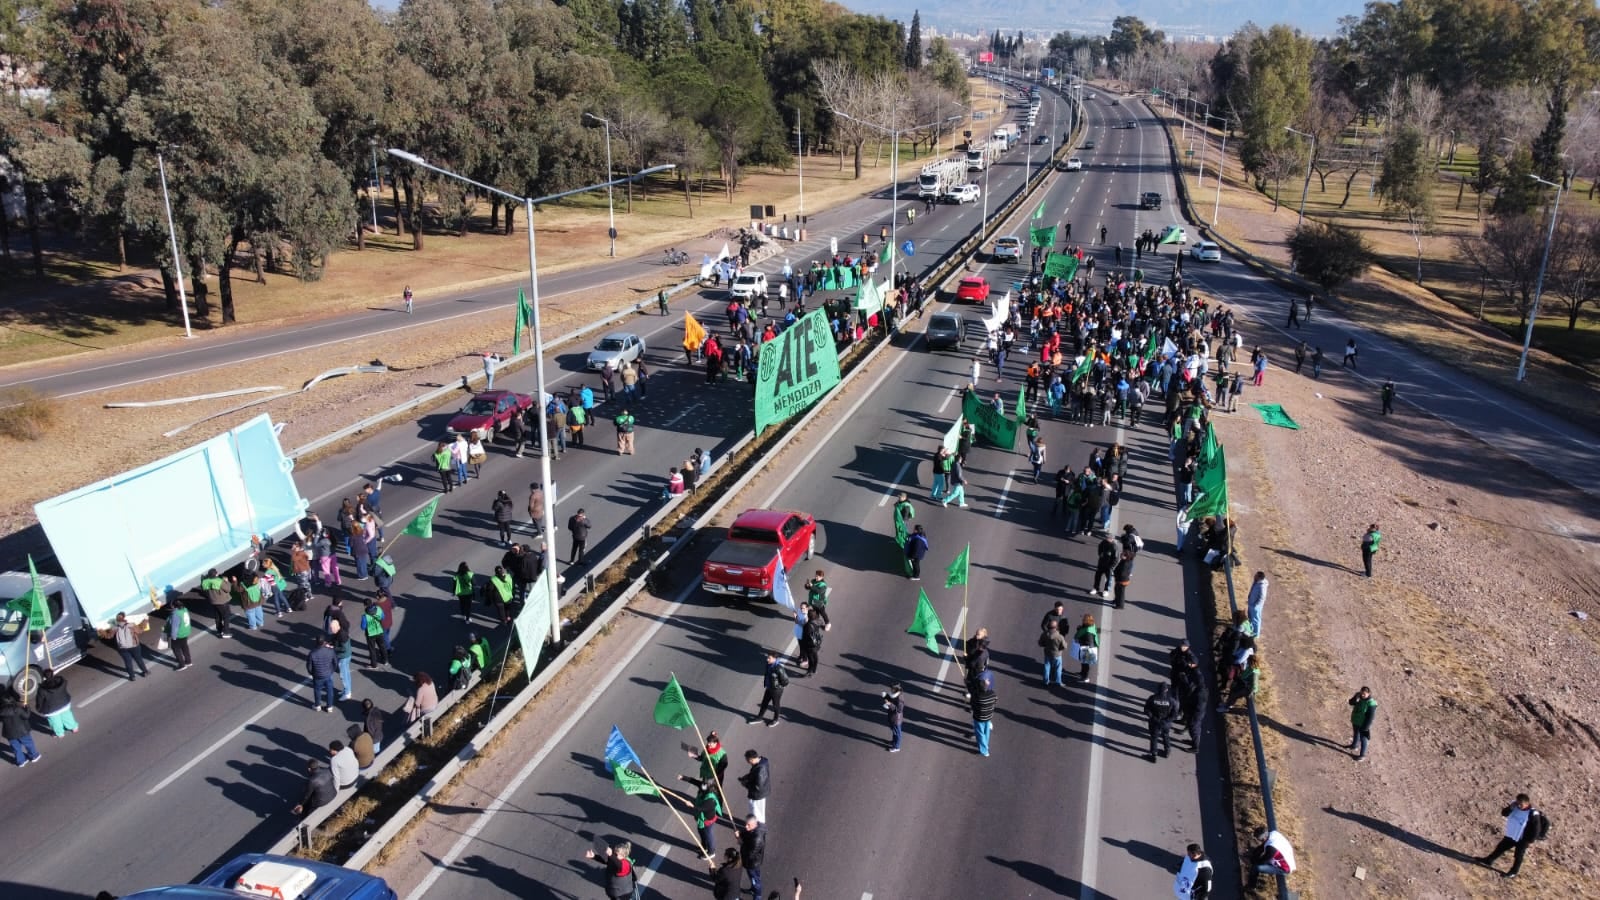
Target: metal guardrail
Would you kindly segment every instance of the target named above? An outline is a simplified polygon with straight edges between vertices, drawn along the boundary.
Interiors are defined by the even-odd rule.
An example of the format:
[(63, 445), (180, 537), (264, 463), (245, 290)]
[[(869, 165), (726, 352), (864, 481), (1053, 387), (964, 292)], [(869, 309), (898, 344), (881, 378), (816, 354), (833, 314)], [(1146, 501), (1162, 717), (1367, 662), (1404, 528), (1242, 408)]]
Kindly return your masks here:
[[(1271, 830), (1278, 830), (1273, 793), (1275, 775), (1266, 758), (1255, 698), (1246, 697), (1246, 708), (1267, 826)], [(1252, 259), (1251, 255), (1235, 249), (1230, 242), (1219, 240), (1208, 224), (1195, 213), (1187, 189), (1176, 147), (1164, 116), (1157, 108), (1151, 106), (1148, 98), (1141, 98), (1145, 106), (1160, 121), (1169, 149), (1169, 154), (1178, 173), (1175, 181), (1184, 218), (1192, 224), (1201, 224), (1205, 233), (1219, 243), (1225, 243), (1243, 259)], [(1230, 529), (1230, 544), (1224, 566), (1224, 575), (1231, 616), (1240, 610), (1237, 600), (1233, 575), (1234, 563)], [(1289, 889), (1287, 876), (1280, 873), (1276, 875), (1278, 900), (1296, 900), (1298, 895)]]

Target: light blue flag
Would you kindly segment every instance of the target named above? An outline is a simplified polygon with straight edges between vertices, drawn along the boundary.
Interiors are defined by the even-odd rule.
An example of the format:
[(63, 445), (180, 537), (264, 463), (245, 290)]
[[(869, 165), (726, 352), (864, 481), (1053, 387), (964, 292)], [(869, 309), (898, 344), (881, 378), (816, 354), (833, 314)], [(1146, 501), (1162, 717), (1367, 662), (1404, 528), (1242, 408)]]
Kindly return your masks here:
[(625, 768), (630, 764), (638, 766), (642, 769), (642, 762), (621, 733), (619, 727), (613, 726), (605, 747), (605, 759), (608, 770), (613, 770), (619, 765)]
[(909, 257), (915, 255), (915, 249), (913, 241), (908, 239), (903, 243), (901, 248), (903, 255)]
[(773, 589), (773, 596), (774, 602), (792, 612), (798, 611), (788, 582), (788, 575), (780, 558), (777, 576)]

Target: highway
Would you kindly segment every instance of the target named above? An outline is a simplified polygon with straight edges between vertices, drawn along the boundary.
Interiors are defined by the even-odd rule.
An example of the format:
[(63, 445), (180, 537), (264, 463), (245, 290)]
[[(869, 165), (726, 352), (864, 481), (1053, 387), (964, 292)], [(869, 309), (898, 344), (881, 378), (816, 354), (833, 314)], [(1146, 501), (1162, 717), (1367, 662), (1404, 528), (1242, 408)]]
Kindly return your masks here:
[[(529, 761), (494, 794), (465, 791), (474, 801), (436, 804), (438, 842), (417, 839), (378, 870), (407, 900), (494, 897), (591, 897), (599, 894), (599, 868), (581, 858), (595, 836), (632, 839), (651, 897), (707, 896), (707, 876), (686, 836), (662, 805), (618, 793), (600, 763), (606, 733), (617, 724), (659, 781), (694, 769), (679, 747), (694, 736), (655, 726), (649, 712), (670, 673), (684, 685), (702, 728), (720, 731), (737, 776), (745, 748), (755, 747), (771, 760), (774, 782), (765, 877), (769, 889), (802, 877), (809, 897), (891, 900), (933, 897), (1166, 897), (1183, 845), (1202, 840), (1218, 863), (1218, 896), (1234, 896), (1238, 887), (1214, 744), (1152, 764), (1144, 759), (1143, 700), (1165, 676), (1167, 650), (1182, 636), (1201, 639), (1172, 542), (1173, 503), (1166, 447), (1158, 427), (1094, 429), (1045, 421), (1049, 471), (1120, 441), (1131, 449), (1130, 484), (1112, 524), (1134, 523), (1146, 538), (1127, 608), (1118, 611), (1088, 594), (1093, 543), (1065, 539), (1051, 514), (1052, 486), (1034, 483), (1022, 454), (975, 449), (969, 470), (968, 510), (930, 504), (928, 455), (955, 416), (981, 330), (969, 317), (967, 345), (962, 352), (928, 353), (914, 333), (845, 396), (793, 466), (775, 470), (757, 504), (813, 511), (822, 525), (819, 557), (792, 579), (797, 586), (815, 565), (830, 573), (833, 621), (816, 678), (796, 679), (784, 697), (784, 722), (775, 729), (745, 722), (758, 704), (764, 650), (793, 653), (792, 626), (770, 603), (729, 602), (689, 586), (671, 599), (641, 601), (609, 639), (624, 648), (614, 665), (583, 676), (595, 690), (566, 722), (533, 724), (520, 755)], [(905, 633), (918, 597), (895, 563), (890, 503), (900, 488), (911, 494), (933, 545), (922, 582), (952, 634), (990, 628), (999, 699), (991, 758), (975, 755), (957, 669)], [(1091, 104), (1093, 163), (1084, 173), (1057, 177), (1045, 203), (1081, 222), (1125, 234), (1167, 223), (1132, 209), (1138, 189), (1155, 189), (1163, 151), (1140, 130), (1112, 131), (1102, 125), (1111, 115)], [(1092, 612), (1105, 628), (1102, 662), (1087, 685), (1043, 687), (1035, 642), (1040, 618), (1059, 598), (1073, 621)], [(898, 680), (909, 696), (905, 751), (889, 756), (878, 694)], [(963, 590), (943, 587), (943, 568), (971, 541), (970, 604), (962, 615)], [(1023, 362), (1010, 364), (1002, 382), (987, 367), (980, 388), (1014, 399)], [(983, 273), (1001, 285), (1023, 275), (1024, 266), (986, 266)], [(734, 812), (744, 811), (739, 787), (732, 785)], [(1106, 266), (1113, 252), (1094, 248)]]
[[(27, 810), (0, 829), (12, 851), (0, 893), (48, 888), (90, 894), (105, 888), (118, 894), (154, 884), (187, 881), (236, 852), (262, 849), (290, 829), (307, 756), (317, 755), (357, 717), (357, 703), (342, 703), (336, 716), (317, 714), (309, 705), (303, 658), (318, 632), (325, 598), (319, 594), (309, 609), (227, 642), (200, 635), (193, 643), (196, 668), (175, 674), (171, 660), (149, 649), (152, 677), (128, 683), (103, 647), (67, 673), (83, 732), (61, 740), (39, 735), (43, 762), (0, 775), (12, 809)], [(638, 456), (617, 457), (609, 421), (618, 405), (607, 405), (585, 448), (571, 449), (555, 466), (559, 497), (558, 524), (581, 505), (594, 522), (590, 558), (631, 537), (657, 501), (668, 470), (701, 446), (720, 454), (750, 427), (749, 391), (742, 383), (706, 386), (701, 369), (686, 368), (681, 351), (682, 313), (689, 309), (711, 328), (721, 323), (725, 291), (710, 291), (676, 301), (671, 317), (639, 316), (627, 326), (647, 340), (653, 365), (647, 398), (638, 405)], [(449, 495), (441, 505), (432, 542), (408, 537), (397, 547), (395, 668), (363, 672), (363, 652), (356, 651), (355, 699), (370, 697), (390, 711), (400, 706), (412, 671), (427, 669), (442, 682), (450, 647), (466, 635), (448, 596), (447, 575), (463, 559), (482, 574), (500, 559), (489, 508), (496, 489), (507, 490), (521, 509), (539, 461), (511, 458), (502, 447), (493, 453), (481, 479)], [(369, 435), (353, 448), (295, 472), (302, 492), (325, 519), (365, 480), (398, 474), (403, 480), (385, 487), (382, 511), (394, 531), (435, 494), (437, 482), (425, 455), (449, 415), (447, 409)], [(815, 216), (812, 239), (788, 256), (797, 268), (826, 248), (830, 233), (847, 249), (850, 235), (876, 231), (889, 214), (888, 193)], [(919, 268), (976, 228), (980, 206), (945, 206), (898, 231), (919, 248), (909, 262)], [(998, 205), (1021, 184), (1023, 149), (1017, 147), (990, 174), (991, 203)], [(584, 347), (553, 358), (553, 390), (568, 390), (581, 382)], [(497, 378), (497, 385), (531, 392), (534, 374), (529, 369)], [(419, 304), (417, 316), (403, 326), (425, 340), (429, 304)], [(474, 624), (500, 643), (506, 635), (481, 616)], [(169, 364), (196, 365), (189, 359), (150, 362), (139, 378)], [(351, 598), (367, 597), (371, 586), (352, 582), (346, 569)], [(585, 566), (561, 567), (569, 584), (586, 574)], [(284, 346), (330, 337), (295, 332)], [(902, 195), (914, 194), (915, 169), (908, 167)], [(781, 255), (762, 266), (771, 274), (783, 263)], [(564, 560), (568, 548), (562, 531), (557, 549)], [(369, 328), (356, 316), (346, 328)]]

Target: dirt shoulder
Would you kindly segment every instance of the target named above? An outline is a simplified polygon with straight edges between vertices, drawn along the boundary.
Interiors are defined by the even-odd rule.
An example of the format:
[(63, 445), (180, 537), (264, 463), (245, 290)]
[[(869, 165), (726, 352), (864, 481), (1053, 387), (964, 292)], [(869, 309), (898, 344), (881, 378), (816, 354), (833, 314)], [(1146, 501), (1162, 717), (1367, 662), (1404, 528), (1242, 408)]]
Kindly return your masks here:
[[(1594, 854), (1600, 829), (1586, 813), (1600, 800), (1600, 702), (1591, 686), (1600, 667), (1600, 520), (1572, 493), (1473, 438), (1401, 406), (1398, 416), (1381, 417), (1369, 388), (1334, 371), (1317, 381), (1274, 369), (1263, 388), (1246, 390), (1246, 402), (1281, 402), (1300, 425), (1299, 431), (1265, 426), (1253, 410), (1219, 417), (1218, 431), (1230, 454), (1230, 491), (1244, 559), (1240, 591), (1256, 568), (1267, 572), (1272, 585), (1263, 625), (1263, 728), (1303, 870), (1294, 887), (1321, 898), (1366, 895), (1421, 897), (1504, 896), (1506, 884), (1465, 858), (1488, 853), (1498, 839), (1501, 807), (1525, 791), (1561, 828), (1533, 851), (1514, 895), (1587, 893), (1597, 874)], [(1342, 747), (1349, 741), (1349, 698), (1361, 685), (1370, 685), (1380, 705), (1369, 762), (1357, 764)], [(1358, 538), (1375, 521), (1385, 533), (1373, 580), (1361, 577)], [(1266, 348), (1276, 358), (1288, 358), (1289, 346)]]

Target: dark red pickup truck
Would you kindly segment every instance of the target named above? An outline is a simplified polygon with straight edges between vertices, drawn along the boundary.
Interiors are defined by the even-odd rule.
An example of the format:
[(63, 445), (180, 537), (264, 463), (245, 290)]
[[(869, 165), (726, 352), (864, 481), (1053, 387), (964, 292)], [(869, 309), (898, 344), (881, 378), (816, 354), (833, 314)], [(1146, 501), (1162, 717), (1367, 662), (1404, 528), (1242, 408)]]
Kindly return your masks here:
[(710, 593), (749, 597), (771, 597), (780, 558), (786, 571), (791, 571), (800, 560), (811, 558), (815, 545), (816, 523), (812, 516), (801, 512), (781, 510), (746, 510), (734, 521), (722, 543), (713, 551), (703, 566), (703, 584)]

